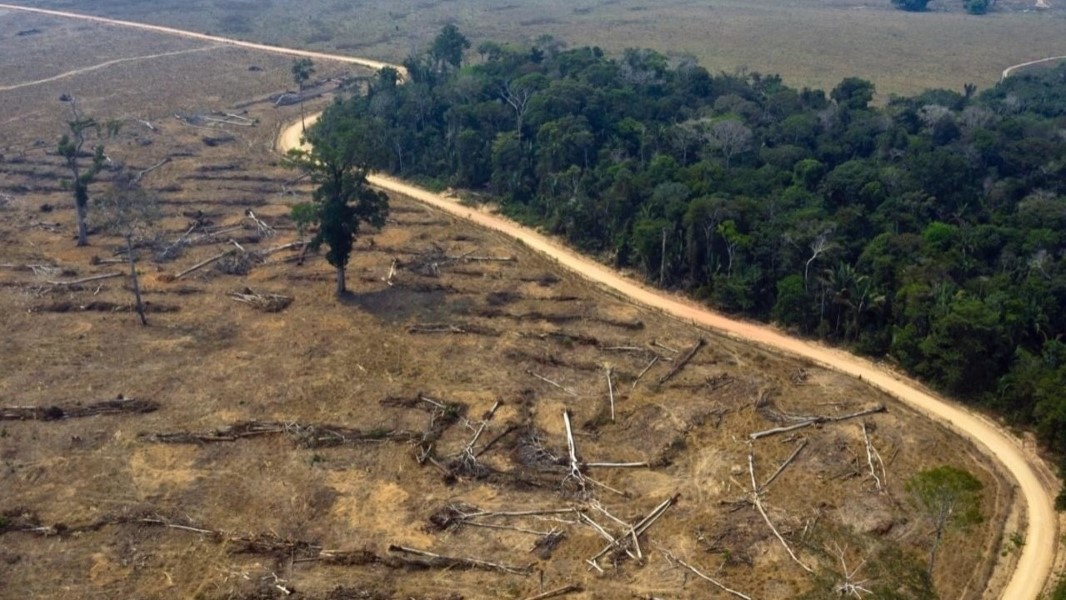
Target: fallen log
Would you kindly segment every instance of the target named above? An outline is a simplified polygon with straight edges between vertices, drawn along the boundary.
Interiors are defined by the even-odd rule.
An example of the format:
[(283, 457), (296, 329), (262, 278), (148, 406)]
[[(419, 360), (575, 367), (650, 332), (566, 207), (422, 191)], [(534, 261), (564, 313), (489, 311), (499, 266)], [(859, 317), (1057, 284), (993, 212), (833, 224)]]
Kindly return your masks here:
[(548, 591), (527, 598), (524, 600), (545, 600), (565, 595), (584, 591), (584, 588), (579, 584), (570, 584), (565, 586)]
[(684, 356), (677, 360), (669, 372), (663, 375), (657, 382), (661, 385), (668, 381), (680, 372), (695, 355), (701, 347), (705, 344), (705, 340), (700, 337), (690, 350), (686, 352)]
[(793, 452), (778, 468), (759, 488), (760, 492), (771, 484), (795, 459), (808, 443), (808, 439), (803, 439)]
[(752, 489), (752, 499), (759, 513), (774, 535), (780, 542), (794, 562), (809, 573), (814, 573), (814, 570), (799, 559), (787, 542), (774, 525), (770, 519), (761, 501), (760, 492), (759, 488), (756, 482), (754, 467), (754, 453), (750, 450), (748, 458)]
[(179, 273), (174, 276), (175, 281), (185, 276), (226, 257), (236, 252), (236, 250), (228, 250), (210, 258), (206, 259)]
[(114, 273), (111, 273), (91, 276), (74, 280), (66, 281), (48, 281), (47, 284), (57, 287), (63, 287), (74, 286), (97, 281), (124, 276), (125, 274), (121, 272)]
[(149, 442), (179, 444), (198, 444), (232, 442), (248, 438), (282, 434), (289, 435), (297, 446), (308, 448), (331, 447), (345, 445), (378, 442), (413, 442), (423, 438), (423, 433), (401, 430), (375, 429), (363, 431), (358, 429), (329, 425), (303, 424), (288, 422), (268, 422), (248, 421), (235, 423), (212, 431), (200, 432), (181, 432), (143, 433), (138, 436)]
[(390, 545), (387, 550), (392, 553), (411, 555), (430, 559), (426, 561), (418, 561), (413, 565), (423, 568), (439, 568), (444, 569), (453, 568), (489, 570), (521, 575), (529, 575), (532, 571), (532, 565), (522, 566), (514, 566), (486, 561), (478, 559), (442, 555), (423, 550), (396, 545)]
[(99, 402), (81, 406), (50, 406), (0, 407), (0, 420), (29, 420), (52, 421), (87, 417), (97, 415), (126, 414), (143, 414), (158, 411), (159, 403), (150, 400), (128, 399), (121, 398)]
[(663, 550), (664, 554), (670, 562), (675, 562), (690, 571), (697, 576), (709, 582), (725, 592), (744, 600), (752, 600), (752, 598), (736, 590), (729, 588), (717, 580), (707, 575), (693, 566), (678, 558), (668, 551)]
[(596, 561), (601, 557), (609, 553), (612, 549), (627, 550), (630, 542), (633, 538), (637, 538), (650, 528), (664, 513), (680, 499), (680, 494), (675, 494), (655, 507), (651, 512), (637, 523), (631, 527), (620, 536), (617, 537), (615, 542), (609, 544), (587, 561), (592, 565), (598, 567)]
[(885, 412), (887, 410), (884, 404), (878, 404), (870, 408), (854, 413), (838, 416), (819, 416), (803, 417), (803, 420), (795, 424), (757, 432), (749, 434), (749, 439), (753, 441), (766, 437), (782, 433), (793, 431), (813, 425), (843, 421), (873, 414)]
[(263, 312), (280, 312), (289, 306), (293, 301), (292, 297), (279, 294), (261, 294), (253, 292), (250, 288), (246, 288), (241, 292), (236, 292), (229, 294), (232, 299), (249, 305)]

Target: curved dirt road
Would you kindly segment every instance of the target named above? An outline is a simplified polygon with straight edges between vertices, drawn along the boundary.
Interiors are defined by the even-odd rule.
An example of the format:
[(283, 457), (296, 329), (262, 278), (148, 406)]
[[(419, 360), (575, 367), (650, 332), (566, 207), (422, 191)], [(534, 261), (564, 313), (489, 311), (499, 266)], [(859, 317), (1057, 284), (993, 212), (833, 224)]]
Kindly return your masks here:
[(1066, 60), (1066, 56), (1057, 56), (1055, 57), (1048, 57), (1025, 62), (1010, 66), (1003, 70), (1001, 76), (1001, 81), (1010, 76), (1013, 71), (1026, 67), (1047, 62)]
[[(1053, 569), (1058, 544), (1057, 519), (1052, 500), (1055, 491), (1045, 486), (1026, 451), (1015, 438), (990, 421), (960, 406), (925, 392), (917, 385), (877, 367), (871, 362), (846, 352), (821, 346), (785, 335), (767, 326), (727, 318), (685, 299), (669, 296), (661, 291), (648, 288), (538, 233), (500, 216), (459, 204), (454, 200), (387, 176), (372, 175), (367, 178), (374, 186), (410, 197), (447, 213), (508, 236), (553, 259), (562, 266), (637, 303), (658, 309), (679, 318), (723, 332), (736, 339), (763, 345), (809, 359), (825, 367), (862, 379), (969, 439), (1003, 466), (1015, 479), (1026, 504), (1027, 529), (1021, 556), (1000, 597), (1010, 600), (1032, 600), (1040, 595)], [(279, 137), (277, 147), (282, 152), (301, 146), (302, 127), (298, 121), (284, 130)], [(319, 115), (308, 117), (312, 124)]]
[[(450, 199), (389, 177), (374, 175), (369, 178), (373, 185), (404, 195), (513, 238), (554, 259), (561, 265), (636, 302), (725, 333), (735, 338), (760, 344), (807, 358), (826, 367), (862, 379), (964, 436), (1000, 463), (1015, 479), (1025, 502), (1028, 520), (1025, 541), (1015, 570), (1000, 597), (1012, 600), (1031, 600), (1039, 596), (1051, 574), (1058, 546), (1058, 521), (1052, 501), (1055, 492), (1042, 482), (1035, 462), (1011, 435), (993, 423), (957, 405), (923, 391), (919, 385), (885, 372), (869, 361), (850, 354), (789, 337), (766, 326), (726, 318), (690, 301), (669, 296), (660, 291), (649, 289), (537, 233), (499, 216), (463, 206)], [(356, 64), (375, 69), (391, 67), (406, 75), (402, 67), (372, 60), (247, 42), (176, 29), (67, 12), (0, 4), (0, 8), (99, 22), (281, 54)], [(281, 133), (277, 148), (283, 151), (300, 146), (301, 123), (296, 122)]]

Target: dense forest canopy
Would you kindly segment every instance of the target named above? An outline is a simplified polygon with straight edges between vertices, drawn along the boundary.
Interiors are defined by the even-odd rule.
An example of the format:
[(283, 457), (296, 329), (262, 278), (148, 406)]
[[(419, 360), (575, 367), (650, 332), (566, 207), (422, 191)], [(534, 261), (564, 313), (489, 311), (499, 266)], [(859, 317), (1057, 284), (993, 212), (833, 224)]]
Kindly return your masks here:
[(671, 60), (651, 50), (630, 50), (614, 59), (596, 48), (565, 49), (549, 38), (524, 48), (488, 42), (464, 53), (468, 40), (449, 26), (426, 54), (408, 59), (409, 82), (399, 85), (397, 72), (385, 69), (369, 83), (368, 92), (332, 106), (364, 121), (363, 151), (374, 167), (414, 179), (491, 193), (507, 214), (565, 237), (574, 245), (620, 267), (636, 268), (652, 283), (687, 291), (720, 310), (778, 323), (790, 329), (886, 357), (952, 395), (996, 410), (1017, 424), (1032, 425), (1049, 448), (1066, 453), (1066, 320), (1066, 254), (1066, 67), (1014, 76), (983, 93), (935, 90), (873, 106), (874, 86), (863, 79), (847, 78), (829, 92), (786, 87), (778, 77), (751, 72), (713, 75), (690, 59)]

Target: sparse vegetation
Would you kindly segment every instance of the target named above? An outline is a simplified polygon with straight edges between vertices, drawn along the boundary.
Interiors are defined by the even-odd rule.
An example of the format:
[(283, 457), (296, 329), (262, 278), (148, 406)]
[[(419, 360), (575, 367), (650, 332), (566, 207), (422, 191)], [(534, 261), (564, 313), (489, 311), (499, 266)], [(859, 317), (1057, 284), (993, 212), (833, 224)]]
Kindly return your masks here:
[(982, 485), (973, 475), (956, 467), (942, 466), (920, 472), (909, 479), (906, 486), (914, 501), (925, 518), (933, 528), (927, 572), (932, 577), (939, 548), (947, 532), (953, 528), (966, 529), (982, 520), (979, 495)]
[[(65, 160), (67, 168), (71, 174), (71, 178), (63, 181), (72, 191), (76, 210), (77, 238), (78, 247), (88, 245), (87, 217), (89, 205), (89, 186), (104, 167), (106, 158), (104, 146), (101, 141), (104, 135), (104, 128), (95, 118), (84, 116), (78, 108), (76, 99), (65, 94), (61, 100), (67, 102), (70, 108), (71, 118), (67, 122), (68, 132), (63, 134), (58, 141), (57, 152)], [(91, 157), (87, 165), (82, 160), (83, 147), (92, 140), (98, 142), (91, 145)], [(117, 123), (108, 123), (106, 128), (108, 136), (113, 136), (117, 131)]]

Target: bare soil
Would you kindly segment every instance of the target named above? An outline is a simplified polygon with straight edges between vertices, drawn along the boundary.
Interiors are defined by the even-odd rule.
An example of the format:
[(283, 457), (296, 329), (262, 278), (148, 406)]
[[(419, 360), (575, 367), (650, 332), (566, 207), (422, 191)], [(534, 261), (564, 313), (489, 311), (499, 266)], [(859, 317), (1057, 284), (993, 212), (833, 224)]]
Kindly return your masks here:
[[(280, 125), (298, 118), (299, 107), (275, 107), (268, 97), (289, 87), (288, 60), (245, 50), (220, 49), (124, 63), (59, 80), (0, 93), (5, 108), (0, 133), (0, 310), (4, 315), (0, 407), (42, 407), (0, 424), (0, 597), (280, 598), (283, 587), (305, 598), (521, 598), (574, 582), (586, 590), (573, 597), (708, 597), (709, 584), (666, 562), (667, 551), (754, 598), (789, 598), (831, 587), (841, 579), (837, 547), (879, 581), (923, 559), (929, 530), (908, 502), (903, 483), (916, 471), (946, 463), (966, 468), (985, 483), (982, 525), (950, 537), (934, 578), (943, 597), (982, 597), (992, 558), (1012, 551), (1001, 535), (1012, 490), (968, 443), (859, 381), (723, 337), (630, 304), (591, 286), (522, 246), (397, 195), (387, 227), (360, 240), (348, 272), (353, 294), (334, 298), (329, 264), (313, 254), (300, 266), (288, 250), (242, 265), (211, 266), (176, 280), (173, 275), (238, 243), (251, 254), (295, 240), (287, 208), (310, 192), (271, 150)], [(57, 180), (64, 174), (53, 148), (66, 114), (58, 94), (72, 93), (86, 112), (126, 124), (108, 148), (112, 160), (142, 170), (172, 157), (142, 180), (159, 199), (165, 216), (140, 247), (142, 284), (149, 303), (174, 309), (149, 313), (150, 327), (139, 327), (122, 277), (62, 288), (51, 284), (116, 271), (120, 240), (97, 231), (89, 248), (74, 248), (72, 202)], [(575, 513), (440, 520), (453, 512), (579, 508), (616, 536), (625, 530), (593, 507), (594, 503), (631, 524), (676, 493), (681, 497), (640, 539), (645, 565), (616, 552), (598, 561), (602, 575), (586, 563), (606, 542)], [(112, 60), (196, 47), (108, 30), (120, 44), (72, 53), (70, 62), (3, 75), (0, 88)], [(0, 53), (21, 65), (33, 63), (34, 49), (16, 32), (39, 27), (57, 49), (93, 36), (95, 30), (39, 17), (0, 14)], [(804, 440), (807, 445), (761, 496), (771, 519), (801, 560), (820, 574), (814, 578), (795, 564), (751, 504), (750, 452), (758, 482), (765, 481)], [(880, 403), (888, 412), (767, 437), (749, 446), (748, 433), (791, 424), (798, 415), (841, 416)], [(572, 414), (576, 452), (582, 462), (648, 462), (640, 468), (583, 467), (585, 483), (569, 474), (563, 410)], [(511, 566), (529, 575), (470, 568), (390, 551), (392, 545)], [(282, 312), (260, 312), (228, 296), (246, 289), (292, 297)], [(884, 461), (882, 493), (869, 473), (861, 422)], [(153, 411), (94, 411), (117, 396), (156, 403)], [(674, 378), (657, 383), (699, 337), (707, 342)], [(174, 245), (187, 232), (238, 228), (214, 238)], [(205, 120), (226, 113), (251, 119), (247, 127)], [(566, 534), (549, 552), (536, 542), (549, 532)], [(274, 230), (267, 236), (244, 214), (250, 209)], [(616, 416), (610, 418), (607, 370), (611, 371)], [(484, 423), (471, 462), (463, 453)], [(104, 302), (110, 310), (73, 310)], [(109, 171), (92, 192), (106, 191)]]

